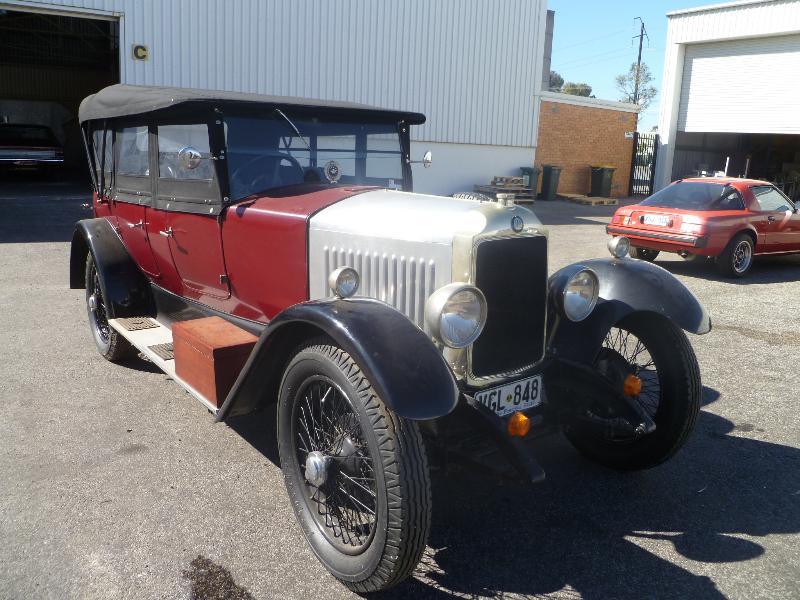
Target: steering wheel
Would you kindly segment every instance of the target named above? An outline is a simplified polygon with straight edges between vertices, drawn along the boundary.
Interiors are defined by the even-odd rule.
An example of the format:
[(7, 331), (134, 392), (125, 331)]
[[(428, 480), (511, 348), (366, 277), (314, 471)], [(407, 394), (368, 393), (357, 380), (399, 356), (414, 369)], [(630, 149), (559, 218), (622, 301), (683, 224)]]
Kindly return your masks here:
[[(304, 169), (296, 159), (289, 154), (283, 153), (278, 153), (277, 161), (275, 155), (260, 155), (252, 158), (236, 169), (231, 175), (231, 180), (240, 180), (249, 181), (248, 189), (254, 191), (262, 190), (271, 187), (275, 187), (276, 182), (282, 183), (279, 176), (280, 166), (284, 160), (288, 161), (298, 172), (297, 180), (302, 182), (304, 174)], [(264, 172), (266, 165), (259, 168), (260, 162), (274, 161), (274, 166), (271, 173)]]

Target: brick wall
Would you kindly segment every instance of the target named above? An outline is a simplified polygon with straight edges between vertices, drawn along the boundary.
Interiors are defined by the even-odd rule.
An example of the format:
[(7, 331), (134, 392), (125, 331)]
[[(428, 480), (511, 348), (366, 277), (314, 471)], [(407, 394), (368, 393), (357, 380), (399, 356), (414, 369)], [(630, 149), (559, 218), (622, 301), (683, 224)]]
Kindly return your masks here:
[(541, 106), (538, 142), (536, 153), (536, 165), (552, 164), (562, 167), (558, 189), (559, 193), (587, 194), (590, 189), (590, 167), (596, 165), (617, 167), (612, 180), (611, 196), (616, 197), (627, 196), (634, 140), (625, 138), (625, 132), (635, 131), (638, 117), (635, 112), (554, 102), (543, 99)]

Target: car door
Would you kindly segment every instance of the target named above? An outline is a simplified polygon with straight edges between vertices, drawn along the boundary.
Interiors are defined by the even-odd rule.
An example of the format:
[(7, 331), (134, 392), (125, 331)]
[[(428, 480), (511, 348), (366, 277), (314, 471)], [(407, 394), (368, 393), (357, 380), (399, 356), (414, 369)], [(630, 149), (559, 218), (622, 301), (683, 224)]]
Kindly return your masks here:
[(751, 190), (756, 200), (756, 204), (762, 214), (766, 216), (766, 244), (765, 251), (770, 252), (786, 252), (800, 250), (800, 214), (795, 213), (795, 204), (772, 185), (761, 185), (759, 186), (752, 186)]
[(111, 197), (112, 212), (117, 219), (118, 231), (132, 257), (142, 270), (155, 278), (160, 277), (160, 272), (151, 249), (146, 225), (147, 209), (152, 206), (153, 198), (150, 163), (150, 141), (149, 128), (145, 125), (131, 124), (117, 126), (114, 139), (114, 173)]
[(210, 145), (208, 123), (173, 120), (156, 126), (156, 135), (158, 154), (157, 194), (156, 208), (164, 213), (164, 229), (159, 229), (159, 235), (166, 239), (170, 255), (186, 296), (207, 302), (211, 299), (227, 299), (230, 294), (222, 247), (221, 224), (219, 218), (222, 207), (219, 184)]

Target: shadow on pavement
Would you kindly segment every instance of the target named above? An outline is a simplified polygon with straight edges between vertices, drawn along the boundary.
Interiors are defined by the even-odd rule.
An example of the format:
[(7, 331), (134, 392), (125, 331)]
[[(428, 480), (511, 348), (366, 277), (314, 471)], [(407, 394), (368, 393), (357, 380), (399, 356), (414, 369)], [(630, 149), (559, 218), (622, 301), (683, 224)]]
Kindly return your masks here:
[(800, 255), (790, 255), (778, 257), (757, 257), (749, 273), (744, 278), (730, 278), (722, 276), (716, 269), (715, 263), (711, 260), (696, 259), (692, 261), (674, 260), (661, 261), (656, 260), (656, 264), (676, 275), (739, 285), (748, 285), (792, 282), (800, 280)]
[(562, 200), (550, 201), (539, 200), (532, 205), (522, 205), (533, 211), (544, 225), (591, 225), (597, 227), (603, 226), (603, 222), (609, 221), (617, 209), (621, 206), (635, 203), (637, 199), (619, 199), (619, 206), (586, 206)]
[(3, 181), (0, 187), (0, 243), (62, 242), (71, 240), (76, 220), (91, 218), (91, 210), (81, 205), (91, 203), (91, 190), (88, 181), (47, 182), (19, 180), (21, 181)]
[[(428, 549), (415, 578), (382, 598), (420, 598), (531, 595), (559, 592), (589, 599), (674, 597), (691, 598), (723, 598), (712, 579), (697, 575), (662, 557), (672, 552), (701, 563), (734, 563), (753, 559), (765, 553), (760, 543), (739, 537), (800, 532), (800, 449), (757, 440), (762, 431), (749, 424), (735, 424), (710, 412), (702, 411), (695, 432), (686, 447), (668, 463), (649, 471), (624, 474), (597, 467), (580, 459), (563, 438), (551, 438), (539, 444), (538, 455), (549, 476), (539, 487), (501, 486), (464, 474), (435, 481), (433, 526)], [(706, 387), (704, 403), (712, 403), (719, 394)], [(658, 556), (645, 548), (651, 544), (662, 544)]]

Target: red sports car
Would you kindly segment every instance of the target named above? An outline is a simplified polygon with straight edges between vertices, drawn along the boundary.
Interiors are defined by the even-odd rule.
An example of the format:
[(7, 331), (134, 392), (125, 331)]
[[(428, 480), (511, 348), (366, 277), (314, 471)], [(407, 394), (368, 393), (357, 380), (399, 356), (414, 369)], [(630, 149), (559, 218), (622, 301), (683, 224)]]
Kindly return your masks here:
[(714, 258), (719, 269), (725, 276), (742, 277), (750, 270), (754, 255), (798, 253), (800, 249), (800, 208), (769, 182), (728, 177), (680, 179), (636, 205), (619, 207), (606, 231), (614, 237), (623, 236), (630, 239), (632, 256), (652, 262), (661, 251), (677, 253), (688, 260), (700, 256)]

